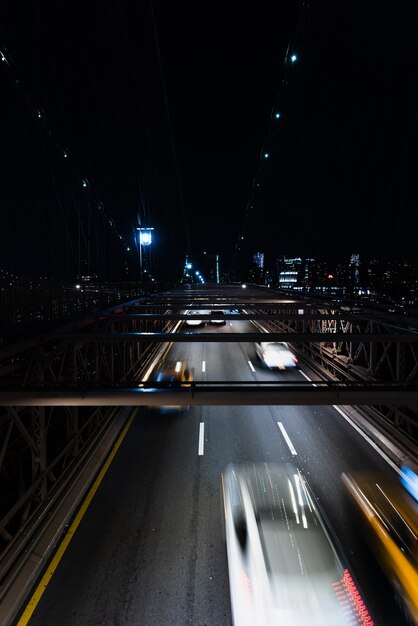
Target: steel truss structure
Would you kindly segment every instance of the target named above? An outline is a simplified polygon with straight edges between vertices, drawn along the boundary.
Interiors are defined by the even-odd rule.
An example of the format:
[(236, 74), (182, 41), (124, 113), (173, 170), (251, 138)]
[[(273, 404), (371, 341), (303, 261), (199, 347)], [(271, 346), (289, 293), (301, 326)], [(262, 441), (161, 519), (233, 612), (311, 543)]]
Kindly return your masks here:
[[(109, 426), (116, 412), (115, 408), (99, 404), (94, 407), (71, 406), (58, 402), (48, 408), (32, 402), (30, 406), (2, 406), (0, 413), (0, 601), (29, 543), (47, 517), (56, 500), (88, 457), (89, 452)], [(171, 333), (175, 326), (174, 321), (162, 319), (128, 322), (118, 318), (125, 311), (130, 305), (118, 306), (59, 330), (60, 337), (50, 334), (7, 347), (0, 351), (0, 386), (4, 391), (16, 385), (22, 390), (31, 387), (39, 389), (52, 385), (55, 389), (61, 386), (81, 387), (106, 382), (112, 385), (116, 380), (129, 385), (142, 378), (144, 372), (158, 350), (157, 344), (96, 341), (89, 339), (90, 334), (99, 331), (110, 337), (116, 331), (123, 333), (131, 331)], [(81, 333), (83, 338), (80, 342), (72, 340), (73, 333)]]
[[(372, 404), (393, 427), (417, 441), (416, 388), (418, 369), (418, 338), (415, 319), (394, 320), (382, 313), (350, 312), (333, 303), (306, 298), (290, 299), (261, 290), (247, 290), (244, 298), (241, 287), (217, 286), (209, 290), (186, 289), (142, 299), (112, 308), (56, 331), (0, 350), (0, 540), (0, 597), (9, 575), (31, 537), (47, 514), (52, 502), (58, 497), (115, 414), (115, 406), (134, 405), (133, 391), (146, 383), (146, 374), (154, 360), (168, 341), (259, 341), (265, 339), (288, 342), (298, 355), (322, 381), (340, 381), (342, 388), (303, 386), (297, 392), (289, 388), (275, 391), (275, 396), (266, 387), (253, 391), (212, 384), (212, 391), (199, 389), (194, 385), (186, 389), (148, 391), (149, 404), (187, 404), (280, 403), (353, 403)], [(244, 334), (185, 333), (181, 326), (190, 309), (223, 309), (228, 319), (253, 321), (257, 331)], [(366, 383), (357, 396), (349, 395), (355, 384)], [(41, 397), (49, 394), (49, 402), (42, 402)], [(201, 314), (202, 320), (210, 319), (210, 315)]]
[[(287, 312), (281, 308), (274, 308), (281, 317), (267, 323), (270, 332), (284, 331), (291, 335), (287, 340), (297, 354), (308, 359), (310, 364), (315, 363), (320, 374), (325, 372), (335, 380), (350, 381), (389, 381), (401, 383), (412, 383), (418, 380), (418, 320), (414, 318), (398, 318), (382, 313), (378, 314), (374, 311), (361, 310), (354, 313), (345, 311), (333, 303), (325, 307), (323, 301), (317, 308), (318, 315), (316, 319), (312, 318), (313, 302), (297, 304), (299, 313), (295, 313), (294, 305), (287, 309), (288, 320), (283, 319)], [(374, 402), (374, 407), (390, 424), (416, 441), (418, 437), (418, 423), (416, 411), (402, 404), (388, 406), (382, 402)], [(317, 338), (322, 336), (323, 341), (300, 343), (299, 339), (306, 333), (316, 334)], [(300, 308), (308, 303), (308, 309)], [(306, 317), (306, 310), (310, 311)], [(266, 314), (264, 306), (262, 310)]]

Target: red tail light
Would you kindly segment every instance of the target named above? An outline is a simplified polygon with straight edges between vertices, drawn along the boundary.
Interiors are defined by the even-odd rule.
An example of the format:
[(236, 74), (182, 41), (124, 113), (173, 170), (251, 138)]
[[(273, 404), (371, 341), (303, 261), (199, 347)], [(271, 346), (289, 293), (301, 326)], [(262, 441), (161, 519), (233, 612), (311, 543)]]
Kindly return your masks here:
[(339, 581), (333, 584), (333, 588), (340, 603), (345, 610), (348, 621), (347, 623), (353, 626), (373, 626), (374, 623), (370, 616), (367, 608), (354, 582), (348, 569), (345, 569), (343, 578)]

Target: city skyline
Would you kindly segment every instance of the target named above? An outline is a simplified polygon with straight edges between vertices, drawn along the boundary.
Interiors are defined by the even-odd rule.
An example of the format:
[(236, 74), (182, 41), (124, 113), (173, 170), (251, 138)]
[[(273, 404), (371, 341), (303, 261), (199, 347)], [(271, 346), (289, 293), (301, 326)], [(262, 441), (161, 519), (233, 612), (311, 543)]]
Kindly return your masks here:
[(79, 273), (80, 261), (88, 255), (90, 268), (105, 280), (115, 279), (113, 258), (127, 254), (138, 225), (155, 227), (155, 261), (157, 273), (180, 275), (185, 254), (207, 248), (223, 256), (225, 264), (231, 263), (238, 243), (244, 256), (251, 249), (299, 251), (305, 256), (325, 256), (332, 261), (356, 248), (362, 256), (397, 258), (402, 255), (418, 264), (415, 236), (417, 224), (413, 147), (417, 133), (415, 84), (417, 43), (412, 31), (417, 5), (408, 1), (395, 11), (376, 3), (366, 10), (348, 3), (289, 3), (275, 7), (265, 2), (256, 13), (250, 8), (223, 7), (221, 20), (216, 9), (207, 9), (192, 31), (185, 26), (191, 6), (171, 7), (158, 1), (130, 6), (82, 6), (82, 21), (76, 8), (62, 18), (57, 8), (44, 9), (31, 2), (24, 11), (7, 2), (2, 7), (1, 49), (2, 118), (5, 123), (1, 160), (4, 179), (0, 199), (6, 221), (0, 236), (0, 265), (11, 271), (66, 279)]

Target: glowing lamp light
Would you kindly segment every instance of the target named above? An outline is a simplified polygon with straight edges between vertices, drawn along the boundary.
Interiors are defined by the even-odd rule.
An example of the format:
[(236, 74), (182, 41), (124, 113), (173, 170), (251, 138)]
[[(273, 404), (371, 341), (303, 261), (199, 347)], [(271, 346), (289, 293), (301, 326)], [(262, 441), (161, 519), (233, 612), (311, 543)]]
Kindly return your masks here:
[(278, 112), (276, 112), (275, 117), (277, 119), (279, 119), (281, 116), (282, 115)]
[(292, 54), (290, 58), (291, 62), (294, 63), (297, 61), (297, 56), (296, 54)]
[(334, 277), (332, 274), (328, 274), (327, 278), (329, 279), (333, 279)]
[(151, 231), (147, 230), (143, 230), (145, 231), (140, 231), (139, 238), (140, 245), (147, 246), (151, 244), (152, 242), (152, 235)]
[(264, 156), (265, 159), (268, 159), (270, 155), (269, 154), (268, 152), (265, 152), (263, 156)]

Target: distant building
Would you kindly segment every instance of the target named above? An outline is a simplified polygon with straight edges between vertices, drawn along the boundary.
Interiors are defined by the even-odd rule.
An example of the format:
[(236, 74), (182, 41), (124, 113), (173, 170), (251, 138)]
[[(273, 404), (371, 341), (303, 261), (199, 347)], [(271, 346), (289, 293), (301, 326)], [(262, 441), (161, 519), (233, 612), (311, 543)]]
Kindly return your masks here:
[(256, 284), (264, 284), (265, 279), (264, 260), (264, 253), (260, 252), (257, 252), (252, 255), (247, 277), (248, 282)]
[(352, 276), (350, 264), (346, 260), (346, 262), (338, 263), (336, 266), (335, 273), (336, 283), (341, 287), (346, 287), (348, 290), (352, 283)]
[(264, 253), (260, 252), (256, 252), (253, 256), (253, 261), (256, 266), (261, 269), (265, 268), (264, 267)]
[(382, 274), (382, 286), (386, 294), (397, 299), (410, 293), (415, 291), (416, 285), (416, 272), (414, 267), (406, 261), (402, 262), (389, 262)]
[(358, 286), (360, 283), (360, 255), (357, 253), (355, 253), (351, 255), (350, 260), (350, 265), (352, 277), (352, 279), (354, 286)]
[(346, 286), (342, 286), (338, 277), (334, 271), (330, 271), (326, 262), (310, 258), (303, 259), (300, 257), (290, 258), (283, 256), (279, 256), (276, 262), (277, 266), (278, 286), (284, 289), (291, 289), (301, 291), (311, 291), (315, 293), (336, 295), (348, 292)]
[(285, 256), (279, 256), (276, 261), (277, 269), (278, 284), (279, 288), (288, 289), (302, 288), (303, 276), (303, 265), (301, 257), (293, 258), (289, 258)]
[(367, 287), (372, 294), (381, 294), (383, 285), (383, 264), (376, 259), (370, 259), (366, 267), (366, 273), (367, 277), (366, 282)]
[(308, 258), (304, 260), (303, 283), (304, 289), (309, 289), (314, 286), (316, 278), (317, 272), (317, 264), (315, 260), (316, 259)]
[(370, 298), (374, 300), (387, 300), (410, 306), (415, 305), (418, 301), (418, 286), (416, 270), (408, 261), (393, 261), (385, 263), (375, 259), (362, 263), (359, 254), (354, 253), (347, 260), (336, 265), (335, 269), (331, 269), (326, 262), (309, 258), (303, 259), (299, 257), (292, 258), (281, 255), (276, 258), (276, 268), (277, 284), (279, 288), (339, 296), (349, 295)]

